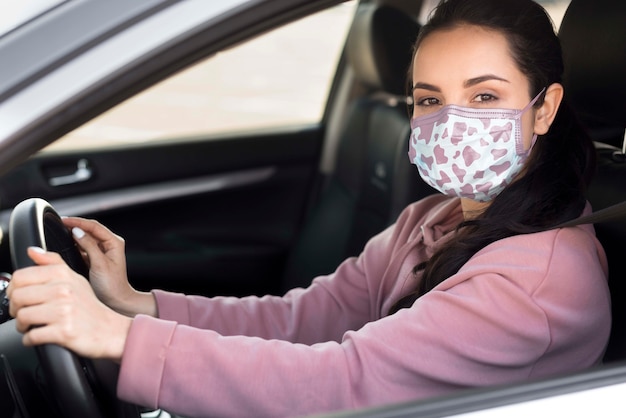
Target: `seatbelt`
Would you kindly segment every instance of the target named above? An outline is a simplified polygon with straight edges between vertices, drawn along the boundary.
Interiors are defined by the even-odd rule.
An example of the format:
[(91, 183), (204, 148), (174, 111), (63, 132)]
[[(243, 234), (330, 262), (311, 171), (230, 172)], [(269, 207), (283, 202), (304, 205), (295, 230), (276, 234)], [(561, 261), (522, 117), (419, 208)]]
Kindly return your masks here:
[(570, 227), (583, 224), (602, 223), (620, 219), (626, 219), (626, 201), (623, 201), (585, 216), (562, 223), (550, 229)]

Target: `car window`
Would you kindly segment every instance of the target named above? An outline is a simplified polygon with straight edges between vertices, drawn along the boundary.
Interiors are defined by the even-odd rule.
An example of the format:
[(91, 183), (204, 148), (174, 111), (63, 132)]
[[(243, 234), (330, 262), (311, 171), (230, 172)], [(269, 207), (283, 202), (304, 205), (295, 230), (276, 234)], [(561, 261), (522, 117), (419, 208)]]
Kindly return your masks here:
[(356, 9), (356, 1), (350, 1), (289, 24), (211, 57), (135, 96), (61, 138), (44, 150), (80, 149), (186, 137), (203, 137), (235, 131), (239, 132), (320, 122), (323, 115), (330, 88), (351, 21)]

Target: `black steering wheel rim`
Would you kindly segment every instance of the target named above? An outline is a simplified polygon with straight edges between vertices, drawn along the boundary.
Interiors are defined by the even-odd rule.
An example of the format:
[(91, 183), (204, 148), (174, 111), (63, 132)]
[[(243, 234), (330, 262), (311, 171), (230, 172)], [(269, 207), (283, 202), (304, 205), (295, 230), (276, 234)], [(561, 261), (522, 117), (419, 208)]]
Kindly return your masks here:
[[(48, 344), (35, 347), (49, 390), (64, 414), (69, 418), (90, 417), (99, 418), (113, 414), (117, 415), (114, 411), (120, 411), (120, 406), (103, 405), (102, 386), (107, 386), (104, 395), (108, 402), (118, 403), (115, 394), (117, 375), (112, 369), (117, 370), (117, 365), (108, 361), (92, 361), (85, 359), (58, 345)], [(49, 251), (57, 252), (72, 269), (87, 279), (89, 271), (70, 233), (55, 210), (47, 201), (37, 198), (31, 198), (20, 203), (13, 209), (9, 224), (9, 240), (11, 256), (14, 270), (35, 265), (26, 253), (29, 246), (38, 246)], [(109, 381), (101, 382), (103, 376)]]

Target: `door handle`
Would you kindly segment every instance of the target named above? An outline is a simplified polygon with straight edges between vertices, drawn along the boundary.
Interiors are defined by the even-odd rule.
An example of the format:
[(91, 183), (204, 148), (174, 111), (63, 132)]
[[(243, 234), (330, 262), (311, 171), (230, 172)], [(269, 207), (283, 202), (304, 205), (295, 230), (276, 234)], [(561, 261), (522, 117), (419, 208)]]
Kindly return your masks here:
[(93, 175), (93, 170), (89, 166), (87, 159), (80, 159), (77, 163), (77, 168), (75, 172), (71, 174), (55, 177), (51, 177), (49, 180), (49, 184), (54, 187), (73, 184), (87, 181), (91, 179)]

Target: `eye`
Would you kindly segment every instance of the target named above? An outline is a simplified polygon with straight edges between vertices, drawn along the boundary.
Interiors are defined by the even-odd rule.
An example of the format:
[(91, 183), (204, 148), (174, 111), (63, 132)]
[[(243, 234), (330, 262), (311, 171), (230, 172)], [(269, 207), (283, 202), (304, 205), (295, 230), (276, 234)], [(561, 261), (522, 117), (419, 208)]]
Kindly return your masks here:
[(416, 105), (426, 107), (439, 105), (440, 103), (439, 99), (438, 99), (434, 97), (426, 97), (428, 98), (423, 98), (415, 101)]
[(494, 96), (494, 95), (486, 93), (482, 93), (484, 94), (479, 94), (475, 97), (474, 102), (483, 103), (493, 102), (494, 101), (498, 99)]

